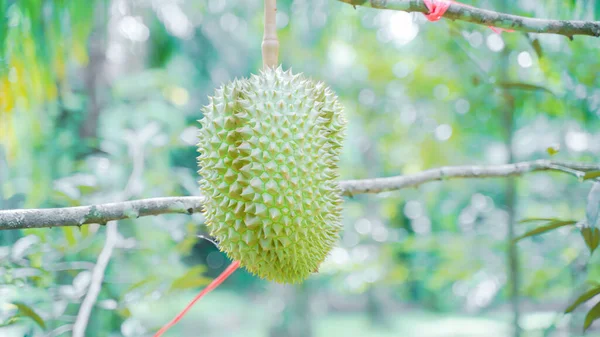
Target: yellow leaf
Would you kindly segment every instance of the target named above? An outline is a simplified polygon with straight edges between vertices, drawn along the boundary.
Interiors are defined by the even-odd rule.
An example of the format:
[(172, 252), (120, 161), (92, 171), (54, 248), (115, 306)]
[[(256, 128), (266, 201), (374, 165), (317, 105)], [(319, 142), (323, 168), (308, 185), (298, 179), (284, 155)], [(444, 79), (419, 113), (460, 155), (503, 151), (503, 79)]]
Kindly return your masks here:
[(14, 101), (10, 91), (10, 83), (7, 77), (2, 77), (4, 78), (0, 78), (0, 115), (7, 113), (13, 110), (14, 106)]
[(88, 64), (89, 58), (88, 60), (88, 55), (84, 44), (80, 42), (75, 42), (73, 45), (73, 55), (75, 60), (82, 66), (86, 66)]

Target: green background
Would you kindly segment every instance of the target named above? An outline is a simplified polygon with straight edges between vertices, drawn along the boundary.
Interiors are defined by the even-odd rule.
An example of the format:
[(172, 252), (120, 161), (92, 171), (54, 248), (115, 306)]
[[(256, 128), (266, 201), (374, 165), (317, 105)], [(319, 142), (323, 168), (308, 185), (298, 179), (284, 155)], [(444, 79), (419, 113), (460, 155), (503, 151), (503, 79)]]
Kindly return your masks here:
[[(3, 1), (0, 10), (0, 209), (74, 206), (159, 196), (199, 195), (195, 144), (200, 110), (216, 87), (236, 77), (247, 77), (261, 68), (262, 2), (257, 0), (161, 1)], [(520, 219), (535, 217), (584, 220), (589, 183), (561, 173), (534, 173), (515, 179), (470, 179), (433, 182), (405, 190), (345, 198), (341, 240), (319, 272), (302, 286), (283, 286), (264, 282), (240, 270), (201, 302), (165, 336), (267, 336), (272, 337), (347, 336), (402, 336), (411, 337), (514, 336), (510, 289), (517, 274), (523, 336), (581, 336), (588, 303), (571, 315), (562, 315), (565, 308), (599, 278), (598, 257), (590, 253), (578, 231), (568, 227), (521, 241), (517, 246), (518, 265), (509, 263), (510, 227), (518, 236), (536, 224), (517, 224)], [(549, 158), (564, 161), (597, 162), (600, 146), (600, 39), (505, 32), (501, 36), (484, 26), (445, 19), (431, 24), (422, 15), (352, 6), (333, 0), (279, 0), (277, 17), (281, 64), (327, 84), (341, 97), (349, 123), (341, 164), (341, 179), (359, 179), (408, 174), (448, 165), (498, 164)], [(119, 238), (87, 330), (87, 336), (147, 336), (171, 319), (207, 283), (230, 263), (213, 244), (195, 236), (206, 231), (201, 215), (163, 215), (119, 221)], [(45, 330), (28, 317), (0, 329), (1, 336), (68, 336), (91, 277), (91, 270), (104, 244), (105, 227), (93, 226), (0, 232), (0, 322), (10, 323), (16, 308), (9, 303), (24, 302), (41, 317)], [(539, 18), (600, 20), (600, 1), (503, 0), (463, 1), (476, 7)], [(587, 334), (600, 336), (593, 325)]]

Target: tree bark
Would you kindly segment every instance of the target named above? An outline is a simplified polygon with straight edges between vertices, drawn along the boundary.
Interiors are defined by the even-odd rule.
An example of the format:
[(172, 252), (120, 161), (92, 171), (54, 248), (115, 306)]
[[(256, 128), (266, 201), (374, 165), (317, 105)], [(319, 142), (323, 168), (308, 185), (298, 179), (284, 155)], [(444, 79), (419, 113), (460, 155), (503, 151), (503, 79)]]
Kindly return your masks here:
[[(205, 199), (201, 196), (167, 197), (136, 200), (86, 206), (59, 208), (0, 210), (0, 230), (32, 228), (46, 228), (66, 226), (80, 226), (86, 224), (104, 224), (109, 221), (163, 214), (172, 214), (176, 213), (191, 214), (200, 212)], [(481, 178), (518, 176), (533, 172), (552, 171), (570, 174), (580, 179), (584, 177), (585, 172), (600, 170), (600, 164), (565, 163), (542, 160), (503, 165), (446, 167), (433, 169), (410, 175), (371, 179), (341, 181), (340, 185), (343, 195), (350, 197), (359, 194), (388, 192), (418, 186), (428, 182), (459, 178), (481, 179)]]
[[(510, 29), (523, 32), (547, 34), (556, 34), (563, 35), (572, 39), (576, 35), (583, 35), (596, 37), (600, 37), (600, 21), (559, 20), (555, 20), (531, 18), (472, 7), (463, 3), (453, 2), (443, 17), (452, 20), (458, 20), (486, 26), (491, 26), (499, 28)], [(361, 6), (375, 8), (411, 12), (417, 12), (428, 14), (429, 11), (423, 0), (337, 0), (355, 6)]]

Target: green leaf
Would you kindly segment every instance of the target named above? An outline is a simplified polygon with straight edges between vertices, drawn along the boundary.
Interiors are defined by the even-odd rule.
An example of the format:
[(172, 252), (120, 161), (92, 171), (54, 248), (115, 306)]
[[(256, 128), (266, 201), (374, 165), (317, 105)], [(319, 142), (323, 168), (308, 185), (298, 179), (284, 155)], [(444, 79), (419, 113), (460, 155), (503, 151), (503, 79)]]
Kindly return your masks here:
[(147, 284), (154, 282), (158, 280), (158, 277), (154, 275), (145, 278), (133, 284), (124, 291), (124, 293), (127, 293), (139, 288)]
[(543, 57), (543, 51), (540, 43), (538, 39), (534, 39), (531, 44), (536, 53), (539, 59)]
[(547, 148), (547, 153), (551, 156), (553, 156), (559, 153), (560, 150), (558, 146), (551, 146)]
[(581, 233), (584, 240), (591, 253), (593, 253), (596, 248), (597, 248), (599, 243), (600, 243), (600, 229), (599, 229), (595, 227), (591, 227), (585, 226), (587, 227), (582, 228)]
[(79, 226), (79, 230), (82, 238), (87, 238), (89, 234), (89, 226), (85, 225), (81, 226)]
[[(8, 30), (8, 20), (6, 20), (8, 6), (5, 0), (0, 0), (0, 19), (1, 17), (0, 24), (0, 60), (3, 58), (5, 49), (5, 42)], [(5, 67), (0, 63), (0, 75), (4, 75), (5, 71)]]
[(586, 331), (591, 325), (594, 321), (600, 317), (600, 302), (599, 302), (588, 312), (585, 318), (584, 327), (584, 331)]
[(600, 226), (600, 182), (595, 182), (590, 191), (587, 199), (586, 214), (587, 226), (596, 228)]
[(173, 281), (171, 285), (170, 290), (181, 289), (195, 288), (209, 283), (212, 280), (201, 275), (205, 270), (205, 266), (200, 265), (190, 269), (182, 276)]
[(77, 187), (83, 196), (89, 195), (99, 190), (99, 187), (97, 186), (81, 185), (77, 186)]
[(518, 82), (502, 82), (498, 84), (503, 88), (510, 89), (516, 89), (532, 91), (544, 91), (551, 94), (552, 95), (557, 96), (554, 92), (547, 88), (537, 85)]
[(17, 323), (20, 317), (17, 315), (16, 315), (9, 318), (4, 322), (0, 324), (0, 328), (3, 327), (9, 326), (14, 324)]
[(551, 221), (549, 224), (539, 227), (527, 232), (524, 234), (514, 239), (513, 242), (516, 242), (524, 238), (537, 235), (548, 232), (555, 229), (562, 227), (576, 224), (578, 222), (570, 220), (566, 221), (554, 220), (556, 221)]
[(210, 279), (203, 277), (186, 277), (188, 278), (183, 278), (178, 280), (174, 282), (173, 283), (170, 289), (170, 290), (195, 288), (208, 284), (210, 281)]
[(358, 6), (363, 4), (367, 1), (365, 0), (348, 0), (350, 1), (345, 1), (348, 3), (354, 6)]
[(583, 179), (585, 180), (589, 180), (593, 179), (600, 178), (600, 171), (590, 171), (585, 173)]
[(179, 242), (175, 248), (181, 255), (185, 255), (189, 254), (196, 243), (198, 239), (194, 236), (187, 236), (180, 242)]
[(552, 218), (528, 218), (520, 221), (518, 222), (520, 223), (539, 222), (546, 222), (557, 221), (561, 221), (563, 220)]
[(72, 247), (76, 245), (77, 241), (75, 235), (75, 228), (74, 228), (70, 226), (64, 226), (66, 227), (62, 227), (63, 233), (64, 231), (65, 238), (69, 246)]
[(54, 194), (50, 197), (57, 202), (65, 203), (69, 206), (79, 206), (81, 205), (78, 199), (70, 196), (66, 193), (62, 191), (58, 190), (54, 190), (52, 193)]
[(27, 317), (31, 319), (39, 325), (42, 329), (46, 329), (46, 326), (44, 321), (32, 308), (25, 304), (20, 302), (13, 303), (18, 309), (18, 316), (25, 317)]
[(565, 309), (565, 313), (570, 313), (574, 311), (578, 306), (587, 301), (600, 294), (600, 286), (591, 289), (587, 291), (581, 295), (570, 305)]
[(128, 308), (125, 308), (117, 310), (117, 313), (123, 318), (127, 318), (131, 317), (131, 313), (129, 309)]

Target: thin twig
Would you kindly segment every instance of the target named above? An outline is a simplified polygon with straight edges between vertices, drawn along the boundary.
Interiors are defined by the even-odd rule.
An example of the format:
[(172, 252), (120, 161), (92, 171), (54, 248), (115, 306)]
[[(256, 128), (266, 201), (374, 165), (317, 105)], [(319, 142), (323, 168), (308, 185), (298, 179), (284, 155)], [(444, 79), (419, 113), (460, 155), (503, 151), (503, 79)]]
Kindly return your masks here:
[[(106, 269), (118, 240), (119, 234), (116, 222), (109, 222), (106, 229), (106, 236), (104, 245), (98, 258), (92, 270), (91, 280), (86, 294), (79, 308), (78, 314), (73, 325), (73, 337), (84, 337), (86, 332), (92, 310), (96, 302), (103, 283)], [(133, 168), (125, 188), (120, 198), (123, 201), (127, 200), (138, 192), (136, 182), (140, 180), (144, 170), (145, 148), (144, 146), (151, 134), (147, 134), (145, 138), (138, 135), (131, 137), (126, 137), (129, 144), (129, 148), (133, 158)]]
[(78, 314), (73, 326), (73, 337), (85, 337), (85, 330), (86, 330), (91, 312), (100, 292), (103, 281), (106, 268), (109, 262), (114, 248), (118, 240), (117, 223), (115, 222), (109, 222), (106, 227), (106, 239), (105, 244), (92, 271), (90, 286), (89, 287), (85, 297), (81, 304)]
[(63, 325), (49, 332), (45, 337), (58, 337), (67, 332), (71, 331), (73, 327), (73, 325), (67, 324), (65, 325)]
[[(104, 224), (110, 221), (154, 215), (179, 213), (190, 214), (200, 212), (205, 199), (202, 195), (188, 197), (168, 197), (144, 199), (87, 206), (61, 208), (0, 210), (0, 230), (70, 226), (97, 223)], [(341, 181), (340, 186), (344, 196), (371, 193), (378, 193), (415, 187), (428, 182), (451, 179), (464, 178), (474, 179), (483, 178), (518, 176), (533, 172), (548, 171), (571, 174), (580, 179), (581, 172), (600, 170), (600, 164), (593, 164), (558, 162), (546, 160), (533, 161), (502, 165), (466, 166), (443, 167), (424, 171), (414, 174), (372, 179), (350, 180)]]
[(567, 167), (562, 166), (558, 164), (554, 164), (549, 166), (550, 169), (558, 171), (562, 171), (569, 174), (573, 175), (579, 179), (583, 178), (585, 174), (585, 172), (583, 171), (574, 169)]
[(94, 268), (95, 264), (91, 262), (83, 261), (73, 261), (71, 262), (63, 262), (54, 264), (47, 267), (46, 270), (51, 271), (59, 271), (80, 270), (91, 270)]
[[(482, 9), (459, 3), (453, 2), (444, 15), (444, 18), (469, 22), (482, 25), (508, 29), (524, 32), (562, 35), (571, 38), (575, 35), (585, 35), (589, 36), (600, 37), (600, 21), (560, 20), (555, 20), (531, 18), (503, 13)], [(423, 0), (337, 0), (355, 6), (360, 6), (409, 12), (430, 13)]]

